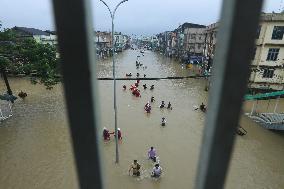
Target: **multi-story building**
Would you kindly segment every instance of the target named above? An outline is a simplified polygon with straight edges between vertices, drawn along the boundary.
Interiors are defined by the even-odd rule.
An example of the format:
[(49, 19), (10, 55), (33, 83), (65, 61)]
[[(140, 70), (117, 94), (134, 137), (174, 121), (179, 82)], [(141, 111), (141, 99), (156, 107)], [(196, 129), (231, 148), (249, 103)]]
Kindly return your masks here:
[(11, 29), (16, 33), (16, 34), (19, 38), (32, 39), (33, 39), (37, 42), (43, 44), (57, 45), (57, 38), (55, 32), (49, 31), (44, 31), (37, 29), (33, 28), (19, 27), (15, 27)]
[(170, 56), (171, 54), (171, 48), (170, 50), (172, 43), (171, 44), (172, 38), (172, 32), (170, 31), (166, 31), (157, 35), (158, 40), (157, 49), (161, 52), (165, 54), (166, 56)]
[[(283, 37), (284, 31), (284, 13), (262, 13), (259, 25), (257, 32), (257, 38), (255, 43), (255, 47), (252, 55), (251, 70), (251, 74), (249, 79), (249, 83), (248, 87), (253, 90), (261, 91), (276, 90), (284, 90), (284, 41)], [(214, 56), (216, 44), (217, 41), (216, 36), (218, 28), (219, 23), (215, 23), (210, 25), (206, 28), (205, 35), (206, 36), (205, 41), (204, 55), (209, 58), (213, 58)]]
[(206, 26), (197, 24), (190, 23), (187, 23), (183, 24), (183, 33), (184, 37), (182, 41), (184, 42), (181, 44), (183, 48), (183, 51), (190, 55), (202, 55), (203, 53), (204, 46), (205, 42), (205, 30)]
[(116, 32), (114, 33), (115, 47), (116, 51), (123, 51), (121, 50), (125, 49), (126, 44), (128, 40), (128, 36), (124, 35), (120, 32)]
[(251, 70), (252, 70), (249, 82), (249, 87), (254, 89), (269, 90), (280, 90), (284, 89), (284, 40), (283, 36), (284, 32), (284, 14), (278, 13), (271, 13), (269, 14), (263, 14), (261, 17), (261, 21), (258, 28), (257, 33), (256, 45), (253, 54), (253, 58), (251, 66)]
[(98, 57), (103, 58), (109, 56), (111, 52), (111, 34), (112, 33), (108, 32), (95, 31), (94, 39), (95, 46), (96, 48), (96, 52)]
[(205, 41), (203, 53), (204, 55), (205, 56), (209, 58), (213, 58), (214, 56), (216, 46), (217, 38), (217, 32), (219, 24), (218, 22), (216, 23), (214, 23), (206, 27), (205, 32), (204, 30)]

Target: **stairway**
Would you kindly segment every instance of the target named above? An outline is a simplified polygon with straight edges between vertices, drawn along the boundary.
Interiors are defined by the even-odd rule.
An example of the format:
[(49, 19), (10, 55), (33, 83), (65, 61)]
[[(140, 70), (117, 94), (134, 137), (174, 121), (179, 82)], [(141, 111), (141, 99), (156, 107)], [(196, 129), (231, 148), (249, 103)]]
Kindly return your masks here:
[(276, 130), (284, 130), (284, 114), (282, 113), (258, 113), (260, 114), (251, 115), (247, 114), (250, 118), (261, 126), (267, 129)]

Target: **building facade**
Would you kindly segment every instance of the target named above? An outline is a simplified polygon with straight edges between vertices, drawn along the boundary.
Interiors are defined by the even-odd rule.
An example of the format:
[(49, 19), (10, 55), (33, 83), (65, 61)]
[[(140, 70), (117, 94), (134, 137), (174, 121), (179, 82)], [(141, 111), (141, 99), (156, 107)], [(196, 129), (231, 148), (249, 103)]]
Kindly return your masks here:
[[(262, 13), (257, 33), (254, 50), (252, 54), (251, 70), (251, 74), (249, 80), (248, 88), (257, 91), (284, 90), (284, 41), (283, 37), (284, 31), (284, 13)], [(219, 23), (217, 22), (206, 27), (205, 33), (205, 37), (204, 54), (208, 59), (212, 60), (214, 56), (216, 47), (217, 39), (217, 34)]]
[(219, 23), (218, 22), (207, 26), (205, 30), (204, 31), (204, 38), (205, 36), (204, 44), (204, 48), (203, 52), (204, 56), (208, 57), (212, 59), (213, 59), (215, 51), (217, 39), (217, 33), (219, 25)]
[(37, 29), (33, 28), (21, 27), (15, 27), (11, 29), (16, 33), (16, 34), (19, 38), (28, 39), (33, 39), (37, 42), (42, 44), (57, 45), (57, 38), (55, 32), (49, 31), (44, 31)]
[(257, 33), (256, 45), (254, 51), (252, 55), (251, 73), (249, 83), (249, 88), (255, 89), (266, 90), (283, 90), (284, 88), (284, 40), (283, 36), (284, 32), (284, 14), (278, 13), (270, 13), (268, 14), (263, 14), (261, 17), (261, 21), (258, 28)]
[(191, 55), (203, 55), (203, 51), (205, 43), (205, 29), (206, 29), (204, 25), (191, 24), (187, 27), (185, 28), (183, 34), (184, 32), (183, 49), (184, 51)]

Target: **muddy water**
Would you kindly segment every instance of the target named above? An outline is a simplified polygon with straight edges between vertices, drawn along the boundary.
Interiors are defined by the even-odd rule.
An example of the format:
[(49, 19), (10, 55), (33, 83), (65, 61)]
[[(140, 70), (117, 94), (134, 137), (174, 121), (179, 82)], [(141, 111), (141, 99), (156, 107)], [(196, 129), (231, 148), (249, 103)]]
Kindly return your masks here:
[[(193, 110), (193, 106), (207, 101), (207, 94), (204, 90), (205, 81), (201, 79), (144, 81), (141, 84), (156, 85), (153, 91), (141, 89), (141, 98), (133, 97), (129, 90), (123, 91), (122, 85), (130, 86), (133, 82), (117, 81), (118, 126), (122, 129), (123, 139), (119, 145), (120, 157), (120, 165), (114, 165), (115, 153), (115, 144), (113, 138), (108, 142), (101, 142), (104, 181), (106, 188), (124, 189), (141, 188), (156, 189), (193, 188), (204, 121), (204, 114)], [(31, 85), (27, 79), (11, 79), (11, 85), (16, 93), (22, 90), (28, 91), (28, 97), (24, 100), (19, 100), (13, 105), (14, 117), (0, 124), (0, 188), (13, 188), (17, 189), (44, 188), (74, 189), (78, 188), (68, 129), (68, 125), (62, 91), (62, 85), (57, 85), (52, 91), (48, 91), (39, 85)], [(248, 135), (244, 137), (237, 137), (235, 148), (229, 173), (227, 179), (226, 188), (284, 188), (284, 163), (281, 159), (284, 155), (284, 136), (280, 133), (268, 131), (256, 125), (246, 118), (242, 118), (241, 125), (248, 131)], [(190, 70), (185, 69), (179, 64), (158, 54), (147, 51), (144, 56), (140, 56), (140, 61), (148, 68), (136, 70), (135, 62), (138, 52), (129, 50), (117, 55), (117, 77), (123, 77), (128, 72), (144, 74), (148, 77), (183, 76), (190, 74)], [(112, 81), (99, 81), (101, 117), (100, 131), (104, 126), (113, 131), (113, 120)], [(147, 160), (146, 153), (149, 146), (154, 146), (157, 150), (164, 172), (161, 179), (157, 181), (150, 178), (150, 172), (153, 164)], [(142, 165), (143, 173), (139, 179), (128, 176), (128, 166), (136, 158)], [(98, 76), (106, 77), (112, 75), (111, 60), (99, 61)], [(143, 112), (143, 107), (153, 95), (157, 101), (152, 104), (152, 112), (149, 116)], [(160, 110), (158, 106), (163, 99), (167, 104), (169, 100), (173, 106), (173, 110)], [(265, 105), (266, 102), (259, 102), (258, 110), (266, 108), (273, 110), (273, 100), (269, 105)], [(161, 117), (166, 117), (168, 123), (164, 128), (160, 126)], [(247, 103), (244, 109), (247, 113), (252, 103)], [(277, 110), (283, 112), (284, 108), (282, 103)], [(4, 92), (4, 85), (1, 80), (0, 90)]]

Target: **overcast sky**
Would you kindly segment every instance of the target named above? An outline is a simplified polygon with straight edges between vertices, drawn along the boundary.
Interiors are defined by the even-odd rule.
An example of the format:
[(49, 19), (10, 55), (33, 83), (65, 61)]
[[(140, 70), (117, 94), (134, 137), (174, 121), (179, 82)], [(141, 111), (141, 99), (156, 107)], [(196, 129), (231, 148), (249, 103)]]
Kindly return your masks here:
[[(146, 35), (156, 34), (168, 30), (172, 30), (178, 27), (178, 25), (187, 22), (207, 25), (218, 20), (221, 7), (221, 0), (129, 0), (129, 1), (121, 5), (116, 12), (115, 26), (115, 30), (118, 31), (129, 34)], [(0, 0), (0, 18), (5, 28), (17, 26), (32, 27), (45, 30), (47, 29), (52, 30), (54, 29), (51, 1), (49, 0)], [(91, 0), (94, 20), (94, 26), (96, 30), (105, 31), (110, 31), (111, 27), (111, 22), (109, 14), (105, 6), (98, 0)], [(279, 12), (283, 7), (283, 0), (267, 0), (264, 7), (264, 12)], [(105, 0), (113, 10), (113, 7), (122, 0)]]

